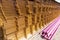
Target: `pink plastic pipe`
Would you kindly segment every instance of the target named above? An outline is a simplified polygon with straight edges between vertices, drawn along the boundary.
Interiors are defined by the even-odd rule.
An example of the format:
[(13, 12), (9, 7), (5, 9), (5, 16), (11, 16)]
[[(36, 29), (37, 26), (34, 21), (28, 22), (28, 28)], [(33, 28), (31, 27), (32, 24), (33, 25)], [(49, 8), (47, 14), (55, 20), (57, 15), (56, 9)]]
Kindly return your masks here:
[[(51, 28), (48, 30), (46, 32), (44, 31), (44, 34), (42, 34), (44, 36), (44, 38), (48, 38), (48, 34), (51, 31), (52, 28)], [(52, 27), (53, 25), (51, 26)], [(45, 34), (45, 33), (47, 33)], [(55, 25), (55, 24), (54, 24)]]
[(60, 25), (58, 25), (58, 26), (54, 32), (55, 33), (51, 34), (51, 37), (50, 35), (49, 40), (52, 40), (53, 37)]
[(45, 39), (52, 40), (53, 37), (55, 33), (59, 27), (60, 25), (58, 25), (58, 26), (54, 32), (49, 36), (50, 37)]
[(60, 20), (56, 26), (56, 28), (52, 31), (50, 35), (52, 35), (50, 38), (50, 40), (55, 33), (60, 25)]
[[(43, 32), (42, 31), (42, 36), (48, 36), (47, 33), (50, 32), (47, 30)], [(52, 26), (51, 28), (50, 26), (54, 25), (53, 24), (49, 26), (50, 27), (49, 31), (50, 29), (51, 31)], [(55, 21), (57, 22), (56, 19)], [(54, 21), (54, 23), (55, 23), (55, 22)]]
[[(44, 37), (47, 39), (50, 38), (50, 36), (52, 36), (51, 33), (53, 34), (57, 28), (59, 24), (59, 21), (56, 24), (52, 26), (53, 28), (50, 30), (50, 33), (47, 33)], [(49, 31), (49, 30), (48, 31)], [(52, 31), (51, 31), (52, 30)], [(49, 34), (49, 35), (48, 34)], [(48, 35), (48, 36), (47, 36)]]
[(46, 39), (51, 40), (53, 36), (57, 30), (59, 26), (57, 24), (55, 30), (54, 29), (52, 34), (51, 32), (51, 35), (49, 37), (45, 37)]
[[(52, 36), (52, 35), (48, 35), (49, 33), (48, 31), (46, 35), (44, 35), (45, 39), (47, 39), (50, 38), (50, 36)], [(55, 25), (52, 26), (53, 28)], [(51, 29), (50, 31), (52, 30), (52, 28)], [(49, 31), (49, 30), (48, 30)]]
[(50, 40), (58, 28), (58, 27), (53, 31), (55, 32), (51, 33), (49, 37), (45, 36), (45, 38)]
[(54, 32), (54, 29), (55, 31), (58, 26), (60, 21), (59, 19), (56, 24), (51, 27), (53, 28), (49, 31), (48, 36), (52, 33)]
[[(48, 26), (49, 26), (58, 19), (60, 18), (60, 16), (56, 18), (55, 18), (52, 23), (49, 24)], [(43, 30), (46, 30), (50, 27), (47, 27)]]
[[(45, 37), (47, 36), (45, 35), (44, 33)], [(60, 19), (59, 17), (58, 19)], [(47, 31), (48, 31), (48, 30), (47, 29)]]
[(51, 26), (55, 24), (56, 22), (55, 20), (53, 23), (46, 28), (45, 29), (47, 30), (43, 30), (42, 33), (42, 34), (46, 34), (49, 29), (51, 29)]
[(54, 20), (53, 21), (53, 22), (48, 25), (42, 32), (45, 32), (50, 29), (53, 24), (54, 26), (54, 22), (55, 24), (60, 17), (58, 17)]

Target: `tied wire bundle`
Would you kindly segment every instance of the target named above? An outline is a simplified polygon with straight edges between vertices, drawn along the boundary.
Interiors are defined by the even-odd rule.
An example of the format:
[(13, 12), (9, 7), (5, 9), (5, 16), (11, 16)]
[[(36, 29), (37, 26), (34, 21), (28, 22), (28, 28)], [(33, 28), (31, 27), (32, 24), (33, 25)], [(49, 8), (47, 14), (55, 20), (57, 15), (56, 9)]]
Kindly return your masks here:
[(46, 28), (42, 30), (42, 34), (41, 37), (47, 39), (48, 40), (52, 40), (53, 35), (55, 34), (60, 24), (60, 16), (58, 17), (57, 18), (53, 20), (53, 22), (49, 24)]

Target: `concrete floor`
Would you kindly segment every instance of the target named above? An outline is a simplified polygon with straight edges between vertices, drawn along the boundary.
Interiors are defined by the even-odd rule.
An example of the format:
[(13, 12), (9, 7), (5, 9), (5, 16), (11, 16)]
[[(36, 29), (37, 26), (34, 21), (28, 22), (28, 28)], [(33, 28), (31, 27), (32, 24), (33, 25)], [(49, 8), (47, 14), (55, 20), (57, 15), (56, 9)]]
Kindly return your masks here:
[[(41, 30), (37, 30), (39, 31), (35, 32), (35, 34), (31, 35), (31, 33), (29, 37), (29, 34), (27, 39), (24, 38), (19, 40), (45, 40), (47, 39), (42, 39), (41, 36), (42, 35), (38, 33), (42, 31)], [(60, 40), (60, 27), (59, 27), (52, 39), (55, 40)]]
[[(45, 40), (47, 39), (42, 39), (41, 36), (42, 35), (38, 33), (42, 31), (41, 30), (37, 30), (39, 31), (37, 32), (29, 39), (27, 40)], [(60, 26), (54, 35), (52, 39), (55, 40), (60, 40)], [(47, 26), (46, 24), (45, 26)]]
[[(27, 39), (24, 38), (20, 40), (46, 40), (46, 39), (43, 39), (41, 38), (41, 34), (39, 34), (39, 31), (41, 33), (42, 30), (43, 28), (37, 31), (37, 32), (34, 32), (34, 34), (33, 35), (29, 34)], [(53, 40), (60, 40), (60, 26), (53, 37), (53, 38), (52, 38)], [(44, 26), (47, 26), (48, 24)], [(50, 24), (50, 23), (49, 23)]]
[[(52, 39), (55, 40), (60, 40), (60, 26), (57, 31), (53, 37)], [(47, 39), (43, 39), (40, 37), (42, 36), (38, 34), (39, 32), (33, 36), (30, 40), (45, 40)]]

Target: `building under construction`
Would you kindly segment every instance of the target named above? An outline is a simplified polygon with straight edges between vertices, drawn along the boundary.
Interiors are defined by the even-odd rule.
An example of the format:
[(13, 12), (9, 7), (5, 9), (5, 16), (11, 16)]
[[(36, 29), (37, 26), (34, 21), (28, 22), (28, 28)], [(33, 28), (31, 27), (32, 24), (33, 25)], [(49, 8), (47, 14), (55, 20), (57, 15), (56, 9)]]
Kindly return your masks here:
[(23, 37), (27, 39), (29, 34), (33, 35), (34, 33), (43, 28), (44, 28), (44, 25), (46, 25), (52, 21), (54, 19), (60, 15), (60, 3), (59, 3), (54, 0), (0, 0), (0, 40), (23, 40), (21, 38)]

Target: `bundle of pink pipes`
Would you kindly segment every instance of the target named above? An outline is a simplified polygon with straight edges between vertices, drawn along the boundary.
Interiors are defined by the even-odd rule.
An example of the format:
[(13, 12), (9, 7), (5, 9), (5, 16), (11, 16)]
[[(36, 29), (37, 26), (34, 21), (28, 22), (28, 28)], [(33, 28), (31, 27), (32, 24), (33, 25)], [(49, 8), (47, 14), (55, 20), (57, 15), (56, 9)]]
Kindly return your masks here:
[(57, 18), (53, 20), (53, 22), (49, 24), (46, 28), (42, 30), (42, 35), (41, 36), (46, 39), (48, 40), (52, 40), (53, 35), (54, 35), (58, 28), (60, 24), (60, 16), (58, 17)]

